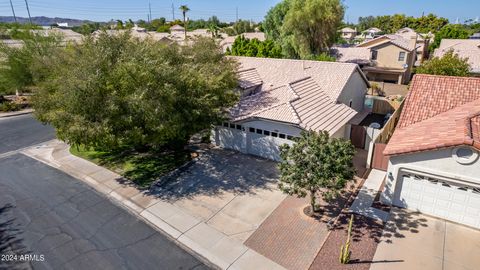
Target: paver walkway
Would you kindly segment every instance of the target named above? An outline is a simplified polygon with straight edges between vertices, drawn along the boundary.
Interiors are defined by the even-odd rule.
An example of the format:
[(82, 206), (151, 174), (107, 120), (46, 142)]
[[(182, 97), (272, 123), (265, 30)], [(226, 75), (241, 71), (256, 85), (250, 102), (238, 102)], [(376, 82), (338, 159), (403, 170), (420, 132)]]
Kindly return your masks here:
[(69, 146), (57, 140), (53, 140), (42, 145), (24, 150), (22, 153), (63, 171), (83, 181), (119, 204), (150, 223), (178, 242), (222, 269), (284, 269), (284, 268), (244, 245), (239, 241), (227, 236), (199, 219), (190, 215), (177, 206), (153, 196), (141, 192), (129, 184), (118, 175), (104, 168), (82, 159), (69, 154)]
[(385, 177), (386, 172), (374, 169), (373, 168), (369, 175), (356, 197), (354, 202), (350, 208), (350, 211), (360, 214), (373, 219), (377, 219), (386, 222), (388, 218), (388, 214), (387, 212), (371, 207), (379, 191)]

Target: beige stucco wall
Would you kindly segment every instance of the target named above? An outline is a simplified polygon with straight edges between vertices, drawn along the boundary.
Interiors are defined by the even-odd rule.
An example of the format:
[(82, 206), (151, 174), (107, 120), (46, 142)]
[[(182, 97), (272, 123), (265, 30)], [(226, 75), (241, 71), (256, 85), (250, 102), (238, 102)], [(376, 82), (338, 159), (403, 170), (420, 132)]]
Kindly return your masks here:
[[(379, 53), (378, 54), (376, 62), (376, 66), (381, 67), (399, 69), (403, 69), (404, 64), (406, 64), (408, 59), (408, 51), (401, 48), (390, 43), (386, 43), (375, 47), (372, 47), (372, 51), (375, 50)], [(400, 51), (406, 53), (404, 61), (398, 61)]]
[(352, 101), (352, 108), (358, 112), (363, 111), (364, 105), (365, 95), (367, 91), (367, 84), (358, 71), (351, 74), (351, 76), (344, 89), (338, 98), (338, 102), (342, 103), (349, 106), (350, 100)]
[(394, 196), (398, 196), (400, 192), (399, 187), (399, 181), (406, 172), (421, 174), (434, 178), (438, 178), (446, 181), (463, 183), (469, 185), (476, 185), (480, 186), (480, 162), (479, 158), (474, 162), (470, 164), (460, 164), (452, 157), (454, 147), (440, 150), (423, 152), (414, 154), (394, 156), (390, 158), (385, 189), (381, 196), (384, 203), (392, 203)]

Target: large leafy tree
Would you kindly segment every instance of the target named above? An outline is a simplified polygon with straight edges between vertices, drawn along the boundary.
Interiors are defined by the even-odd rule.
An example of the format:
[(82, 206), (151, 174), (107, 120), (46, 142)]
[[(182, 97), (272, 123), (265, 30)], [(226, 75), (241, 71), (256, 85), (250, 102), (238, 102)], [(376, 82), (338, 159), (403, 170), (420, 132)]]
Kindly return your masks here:
[(341, 23), (344, 13), (344, 6), (340, 0), (285, 0), (270, 10), (265, 19), (264, 27), (268, 37), (272, 38), (279, 44), (281, 44), (284, 56), (291, 58), (306, 58), (310, 59), (328, 50), (335, 40), (337, 28)]
[(450, 76), (460, 76), (465, 77), (470, 75), (470, 66), (468, 62), (468, 58), (461, 58), (451, 50), (442, 57), (435, 57), (425, 62), (419, 67), (416, 69), (416, 73), (421, 74), (443, 75)]
[(40, 85), (40, 89), (34, 98), (35, 114), (41, 121), (52, 124), (56, 129), (58, 137), (74, 145), (83, 145), (99, 149), (112, 150), (125, 147), (141, 148), (181, 145), (193, 134), (207, 128), (214, 122), (222, 118), (226, 108), (231, 106), (236, 102), (237, 96), (233, 90), (237, 84), (235, 68), (236, 64), (230, 59), (225, 58), (217, 44), (210, 38), (200, 38), (191, 46), (163, 45), (150, 40), (142, 41), (130, 37), (128, 33), (116, 36), (103, 33), (96, 40), (89, 38), (82, 44), (71, 48), (51, 57), (51, 63), (47, 68), (51, 70), (50, 78)]
[(310, 204), (313, 211), (317, 211), (316, 202), (316, 196), (320, 193), (327, 200), (333, 198), (339, 191), (345, 187), (347, 183), (354, 176), (353, 158), (355, 151), (354, 147), (348, 140), (334, 138), (330, 138), (327, 132), (319, 132), (310, 131), (302, 133), (300, 138), (291, 146), (287, 145), (282, 146), (280, 150), (282, 161), (279, 165), (280, 173), (280, 181), (279, 188), (284, 192), (290, 195), (296, 195), (300, 197), (310, 196)]
[(33, 33), (28, 30), (22, 32), (22, 39), (18, 41), (23, 46), (12, 47), (0, 42), (0, 92), (11, 93), (24, 90), (35, 85), (35, 81), (40, 80), (45, 77), (48, 70), (43, 69), (39, 63), (48, 60), (48, 57), (58, 51), (63, 37), (55, 35), (45, 36)]
[(227, 49), (227, 55), (242, 56), (256, 57), (273, 58), (281, 58), (282, 56), (281, 48), (272, 40), (260, 41), (257, 39), (251, 39), (245, 38), (242, 34), (235, 39), (231, 49)]

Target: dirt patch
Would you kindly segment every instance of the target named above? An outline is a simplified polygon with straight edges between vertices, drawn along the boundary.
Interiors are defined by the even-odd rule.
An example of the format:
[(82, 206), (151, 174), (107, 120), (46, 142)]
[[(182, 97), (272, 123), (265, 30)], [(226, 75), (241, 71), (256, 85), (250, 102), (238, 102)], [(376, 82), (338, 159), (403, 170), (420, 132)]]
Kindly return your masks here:
[(322, 269), (337, 270), (368, 270), (371, 264), (384, 227), (384, 223), (360, 215), (354, 214), (354, 220), (352, 232), (351, 259), (349, 264), (340, 264), (339, 259), (340, 249), (347, 239), (347, 234), (348, 222), (351, 214), (346, 213), (342, 213), (339, 218), (338, 222), (334, 227), (311, 266), (310, 270)]

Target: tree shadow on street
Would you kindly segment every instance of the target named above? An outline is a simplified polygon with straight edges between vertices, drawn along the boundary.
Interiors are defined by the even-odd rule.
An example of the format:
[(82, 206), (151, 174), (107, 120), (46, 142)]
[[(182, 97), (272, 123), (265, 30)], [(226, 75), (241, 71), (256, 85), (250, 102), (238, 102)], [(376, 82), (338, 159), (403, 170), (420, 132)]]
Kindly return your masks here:
[(0, 207), (0, 254), (6, 258), (7, 260), (0, 261), (0, 269), (29, 269), (31, 268), (28, 262), (24, 262), (18, 259), (14, 260), (9, 260), (7, 255), (21, 255), (30, 253), (27, 248), (23, 243), (23, 231), (18, 228), (18, 224), (15, 222), (15, 218), (13, 214), (14, 206), (8, 203)]

